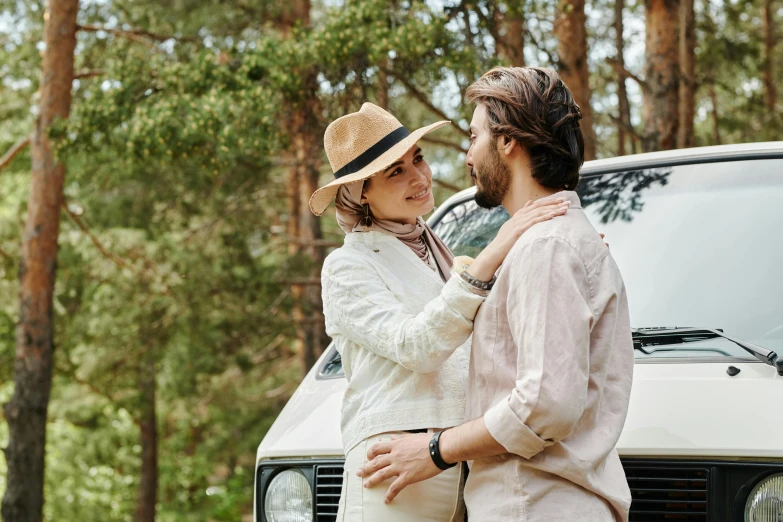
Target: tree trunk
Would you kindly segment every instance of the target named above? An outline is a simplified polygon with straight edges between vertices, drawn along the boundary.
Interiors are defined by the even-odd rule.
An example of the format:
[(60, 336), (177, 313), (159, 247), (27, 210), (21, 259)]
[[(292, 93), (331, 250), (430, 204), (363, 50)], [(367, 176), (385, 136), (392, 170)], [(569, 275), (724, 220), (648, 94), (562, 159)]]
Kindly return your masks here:
[(32, 167), (27, 217), (22, 245), (22, 256), (20, 264), (20, 297), (19, 320), (16, 332), (16, 352), (14, 366), (15, 392), (4, 408), (9, 430), (9, 442), (5, 452), (7, 467), (6, 491), (2, 503), (2, 517), (5, 522), (38, 522), (42, 521), (47, 411), (51, 387), (54, 345), (53, 338), (53, 297), (55, 281), (61, 206), (63, 201), (64, 165), (56, 164), (48, 134), (51, 125), (57, 118), (67, 118), (70, 113), (78, 0), (49, 0), (44, 19), (44, 39), (46, 47), (42, 63), (39, 110), (31, 144)]
[(558, 4), (554, 27), (554, 33), (558, 41), (559, 76), (573, 94), (576, 102), (580, 107), (583, 117), (580, 124), (584, 138), (585, 150), (585, 160), (595, 159), (596, 153), (596, 138), (593, 126), (593, 116), (590, 103), (591, 93), (587, 60), (587, 45), (585, 4), (584, 0), (558, 0)]
[[(300, 158), (293, 149), (284, 155), (288, 161), (287, 197), (288, 217), (286, 232), (289, 239), (288, 250), (289, 256), (297, 256), (301, 249), (300, 237), (301, 213), (306, 212), (307, 207), (301, 208), (301, 169), (299, 165)], [(291, 295), (293, 303), (292, 316), (296, 333), (293, 343), (294, 352), (303, 358), (304, 354), (305, 338), (303, 327), (304, 314), (302, 307), (302, 299), (304, 292), (303, 286), (295, 284), (291, 289)], [(296, 150), (300, 125), (294, 124), (291, 132), (293, 136), (292, 145)], [(305, 361), (302, 359), (301, 368), (303, 377), (307, 373)], [(296, 120), (299, 115), (294, 114), (292, 119)]]
[(280, 3), (280, 12), (277, 26), (279, 31), (285, 36), (290, 36), (292, 30), (300, 21), (304, 27), (309, 26), (310, 20), (310, 0), (289, 0)]
[[(306, 329), (307, 335), (304, 345), (304, 355), (303, 360), (305, 373), (311, 368), (323, 351), (327, 344), (320, 285), (307, 285), (306, 295), (309, 311), (309, 322)], [(320, 273), (325, 257), (325, 248), (316, 243), (324, 238), (323, 236), (319, 218), (307, 211), (308, 231), (307, 238), (311, 240), (308, 253), (312, 260), (313, 266), (310, 277), (316, 280), (320, 280)], [(320, 174), (317, 163), (313, 161), (320, 159), (319, 151), (311, 154), (306, 166), (305, 181), (303, 185), (303, 198), (309, 199), (310, 195), (318, 188)], [(316, 143), (320, 141), (312, 140)]]
[(500, 34), (496, 45), (499, 57), (505, 61), (509, 66), (516, 67), (525, 67), (526, 65), (524, 54), (525, 36), (526, 28), (522, 2), (511, 2), (507, 4), (506, 13), (501, 13), (496, 7), (494, 11), (496, 26)]
[(719, 120), (717, 99), (717, 95), (714, 84), (710, 83), (709, 86), (709, 95), (712, 106), (713, 135), (713, 145), (721, 145), (722, 143), (719, 126)]
[(644, 134), (642, 145), (644, 152), (674, 149), (676, 145), (679, 117), (679, 70), (678, 49), (680, 4), (679, 0), (645, 0), (646, 12), (645, 89), (643, 110), (644, 120)]
[(777, 97), (775, 81), (774, 58), (775, 37), (774, 6), (774, 0), (764, 0), (762, 8), (763, 52), (762, 76), (764, 87), (764, 97), (767, 114), (771, 116), (775, 116)]
[[(317, 96), (309, 97), (302, 112), (308, 115), (306, 127), (300, 134), (302, 155), (301, 164), (301, 204), (304, 211), (301, 216), (301, 233), (308, 242), (307, 252), (312, 262), (311, 278), (320, 281), (320, 274), (326, 255), (326, 249), (321, 242), (323, 238), (321, 219), (309, 211), (309, 198), (319, 187), (322, 158), (322, 122), (315, 116), (323, 112)], [(308, 285), (306, 291), (309, 318), (308, 333), (305, 343), (304, 369), (308, 372), (327, 345), (320, 284), (317, 285)], [(318, 89), (317, 76), (313, 71), (309, 84), (311, 92), (315, 93)]]
[[(318, 188), (321, 157), (321, 123), (318, 115), (322, 112), (317, 97), (318, 84), (316, 71), (298, 71), (305, 78), (303, 90), (309, 94), (290, 104), (291, 115), (287, 131), (292, 140), (286, 156), (292, 161), (289, 168), (287, 193), (289, 216), (287, 232), (290, 239), (288, 255), (308, 254), (313, 262), (310, 276), (319, 279), (324, 257), (323, 246), (315, 246), (315, 241), (322, 238), (321, 221), (309, 211), (308, 203), (310, 195)], [(323, 349), (326, 337), (322, 309), (320, 284), (307, 287), (297, 284), (292, 287), (293, 308), (292, 317), (296, 327), (295, 351), (298, 355), (303, 377), (310, 370)], [(293, 0), (289, 12), (290, 18), (284, 18), (281, 25), (283, 34), (289, 34), (291, 23), (300, 22), (307, 27), (310, 22), (310, 0)], [(388, 104), (387, 94), (381, 86), (378, 94), (381, 105)], [(385, 76), (379, 76), (379, 80), (385, 81)]]
[[(309, 256), (312, 263), (310, 278), (320, 281), (320, 273), (325, 256), (324, 247), (315, 244), (323, 238), (320, 219), (309, 211), (308, 202), (311, 195), (318, 187), (320, 176), (320, 138), (315, 132), (319, 127), (313, 116), (320, 111), (316, 97), (312, 96), (306, 103), (307, 107), (301, 111), (308, 115), (302, 128), (296, 135), (295, 142), (300, 172), (300, 222), (299, 231), (305, 253)], [(307, 287), (299, 286), (300, 301), (306, 312), (302, 314), (298, 330), (301, 342), (301, 359), (303, 375), (310, 370), (323, 350), (326, 336), (320, 285), (308, 285)], [(312, 86), (315, 91), (316, 78), (314, 75)]]
[[(618, 73), (618, 108), (619, 116), (617, 129), (618, 131), (618, 156), (626, 155), (626, 136), (631, 127), (630, 106), (627, 93), (626, 83), (626, 79), (624, 75)], [(625, 70), (624, 53), (624, 40), (623, 36), (624, 30), (623, 18), (624, 0), (616, 0), (615, 5), (615, 36), (617, 60), (619, 70)], [(636, 154), (636, 144), (633, 136), (631, 134), (630, 140), (632, 152)]]
[(680, 71), (679, 102), (679, 122), (677, 148), (687, 148), (695, 146), (694, 135), (695, 97), (695, 27), (694, 0), (679, 0), (682, 2), (680, 8), (680, 28), (679, 49)]
[(388, 110), (389, 95), (389, 89), (388, 76), (385, 69), (389, 66), (389, 60), (386, 59), (381, 62), (377, 72), (378, 77), (377, 84), (377, 105), (385, 110)]
[[(288, 164), (288, 171), (286, 192), (288, 216), (286, 226), (286, 234), (291, 240), (288, 246), (288, 254), (292, 256), (296, 255), (300, 249), (300, 245), (295, 239), (300, 237), (300, 214), (307, 208), (302, 209), (300, 199), (300, 174), (301, 170), (298, 164), (299, 158), (294, 150), (288, 152), (284, 155)], [(296, 148), (296, 137), (292, 141), (293, 147)], [(294, 124), (293, 127), (298, 128), (299, 125)]]
[(154, 522), (156, 509), (158, 474), (158, 441), (156, 419), (156, 371), (154, 357), (148, 352), (139, 369), (139, 388), (141, 403), (139, 423), (142, 454), (142, 463), (136, 511), (136, 522)]

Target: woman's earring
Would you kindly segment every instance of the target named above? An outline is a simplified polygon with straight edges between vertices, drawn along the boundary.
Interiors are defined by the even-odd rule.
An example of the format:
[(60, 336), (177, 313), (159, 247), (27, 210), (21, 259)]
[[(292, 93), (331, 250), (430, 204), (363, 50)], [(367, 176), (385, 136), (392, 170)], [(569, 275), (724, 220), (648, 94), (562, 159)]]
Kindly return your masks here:
[(369, 204), (364, 204), (363, 207), (364, 211), (364, 215), (362, 219), (362, 224), (366, 233), (372, 225), (372, 218), (370, 212)]

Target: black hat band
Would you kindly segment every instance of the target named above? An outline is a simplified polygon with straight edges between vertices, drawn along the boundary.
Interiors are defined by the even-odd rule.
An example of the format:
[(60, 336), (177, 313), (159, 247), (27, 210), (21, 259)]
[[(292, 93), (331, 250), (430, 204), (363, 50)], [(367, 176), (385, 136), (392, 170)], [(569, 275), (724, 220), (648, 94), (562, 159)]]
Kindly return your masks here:
[(370, 164), (392, 147), (410, 135), (410, 133), (403, 125), (388, 134), (356, 158), (334, 173), (335, 179), (358, 172)]

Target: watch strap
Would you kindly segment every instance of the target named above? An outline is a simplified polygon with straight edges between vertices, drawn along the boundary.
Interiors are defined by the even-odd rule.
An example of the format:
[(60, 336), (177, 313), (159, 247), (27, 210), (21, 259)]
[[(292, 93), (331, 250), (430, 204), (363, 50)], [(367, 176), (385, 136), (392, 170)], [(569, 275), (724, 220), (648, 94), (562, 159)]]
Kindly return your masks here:
[(447, 464), (443, 459), (440, 453), (439, 442), (440, 437), (443, 431), (439, 431), (434, 434), (429, 444), (429, 451), (432, 459), (434, 463), (439, 469), (443, 470), (447, 470), (455, 466), (458, 463)]

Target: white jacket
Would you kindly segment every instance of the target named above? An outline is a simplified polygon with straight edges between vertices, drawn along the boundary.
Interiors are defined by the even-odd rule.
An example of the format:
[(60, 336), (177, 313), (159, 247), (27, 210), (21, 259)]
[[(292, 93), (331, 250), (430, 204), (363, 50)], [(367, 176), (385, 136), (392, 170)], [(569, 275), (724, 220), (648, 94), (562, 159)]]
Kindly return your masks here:
[(459, 277), (453, 275), (445, 285), (437, 273), (394, 236), (379, 232), (347, 233), (344, 244), (328, 256), (321, 271), (326, 330), (340, 352), (348, 383), (343, 402), (341, 427), (345, 452), (367, 437), (389, 431), (450, 427), (464, 422), (465, 394), (473, 319), (486, 294), (474, 290)]

